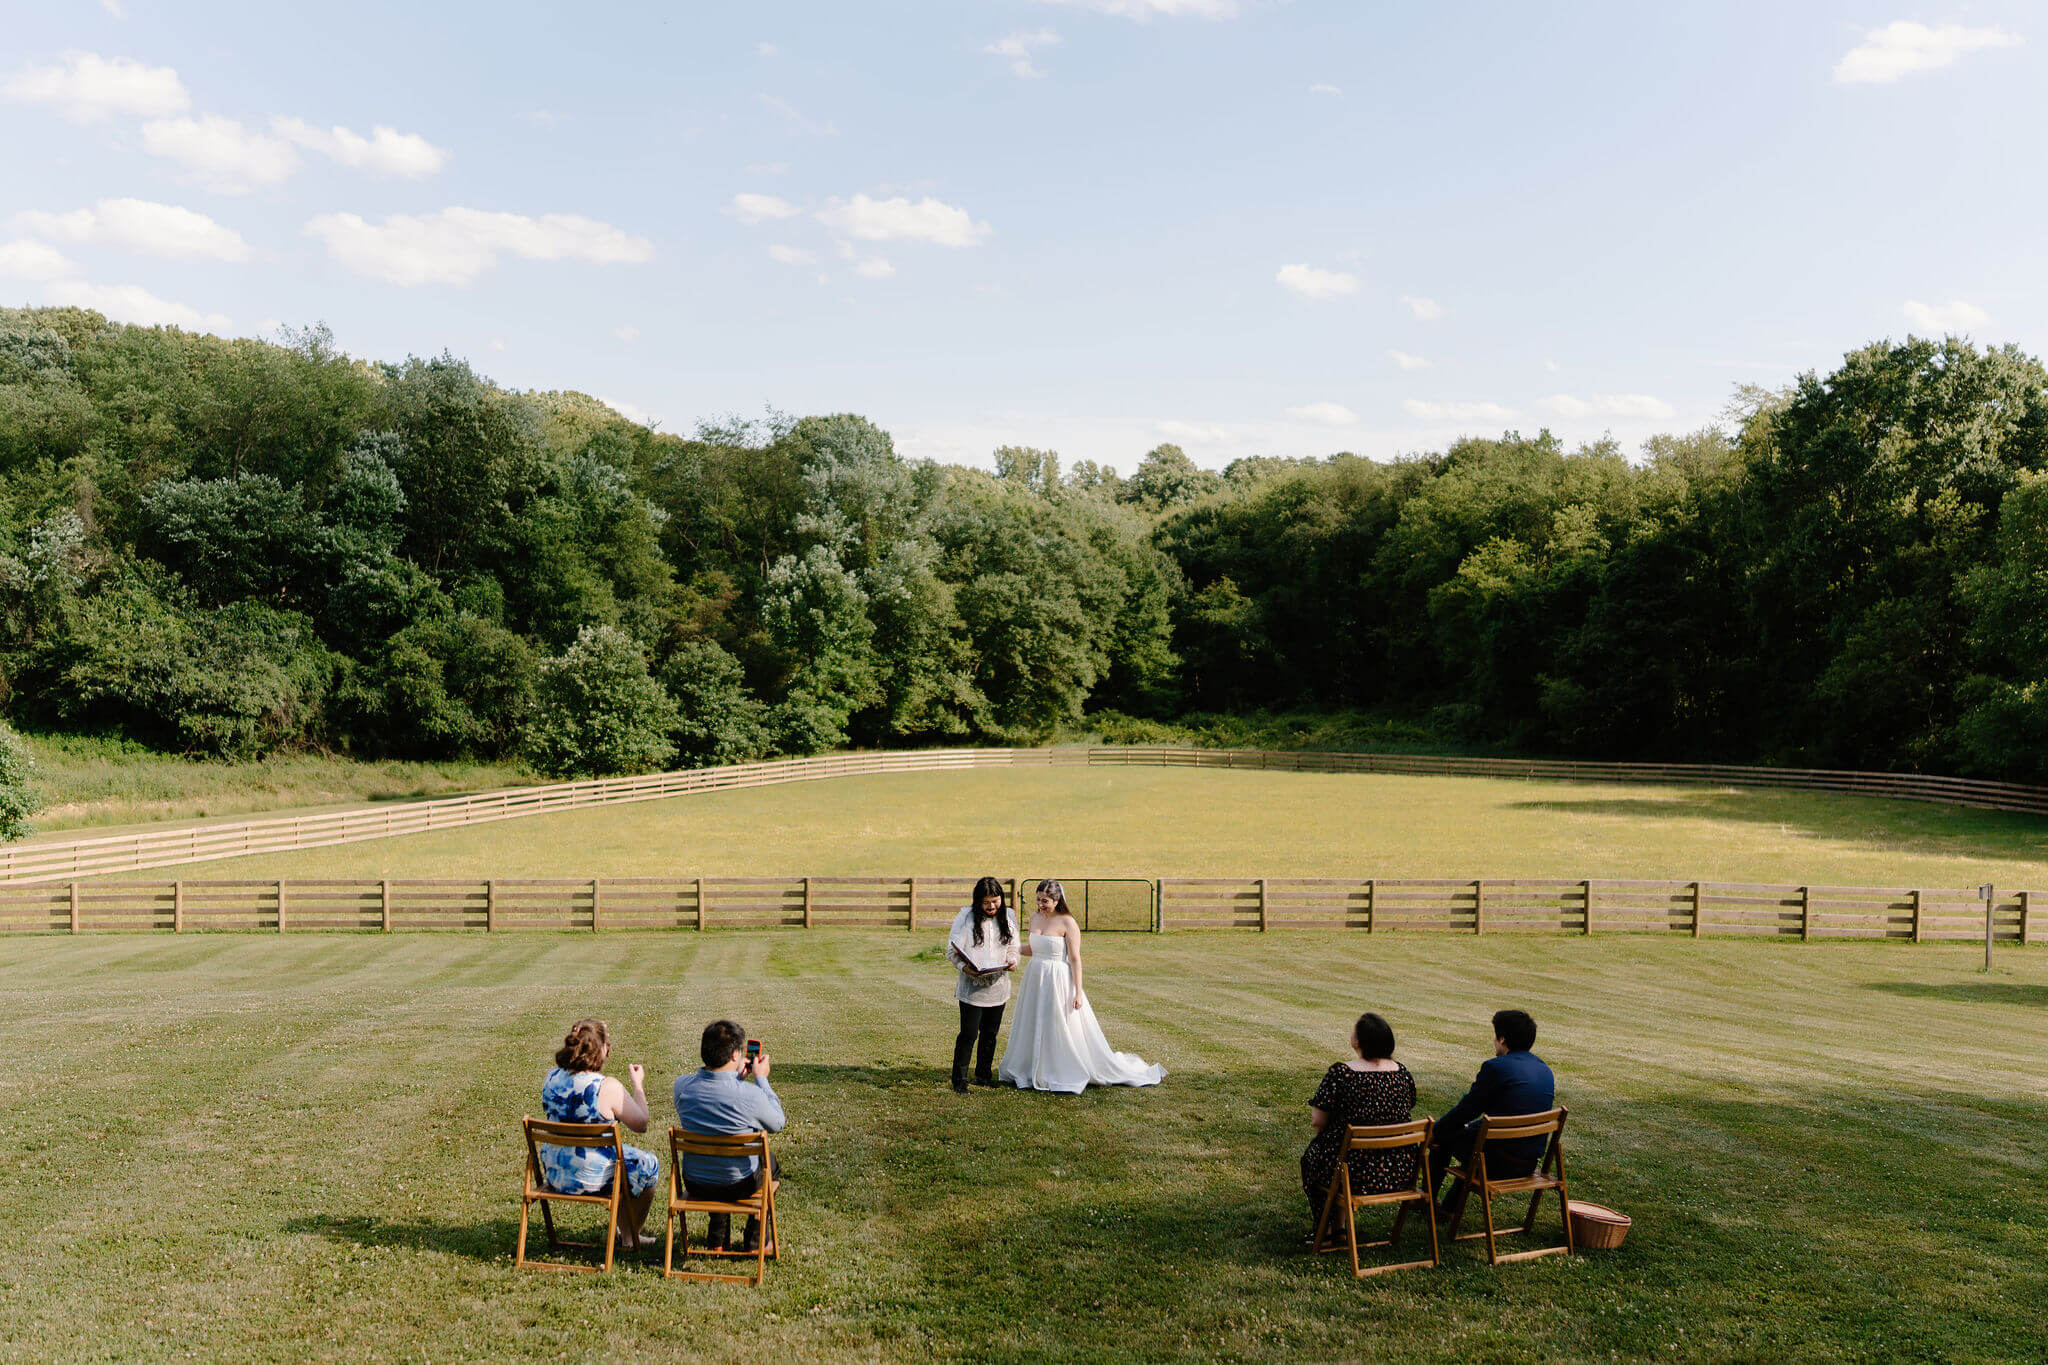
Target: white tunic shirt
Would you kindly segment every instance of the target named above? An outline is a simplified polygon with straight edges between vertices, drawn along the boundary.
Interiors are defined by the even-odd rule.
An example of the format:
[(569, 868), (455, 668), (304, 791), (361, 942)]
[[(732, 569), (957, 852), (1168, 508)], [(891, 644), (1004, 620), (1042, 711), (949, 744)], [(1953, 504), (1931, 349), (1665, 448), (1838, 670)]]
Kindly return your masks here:
[(982, 944), (973, 945), (973, 932), (976, 912), (973, 906), (959, 910), (949, 933), (947, 957), (960, 971), (956, 997), (960, 1002), (982, 1007), (1005, 1005), (1011, 997), (1010, 973), (1000, 972), (994, 975), (979, 975), (969, 969), (975, 965), (1018, 964), (1019, 946), (1015, 939), (1008, 946), (1001, 943), (995, 916), (983, 921)]

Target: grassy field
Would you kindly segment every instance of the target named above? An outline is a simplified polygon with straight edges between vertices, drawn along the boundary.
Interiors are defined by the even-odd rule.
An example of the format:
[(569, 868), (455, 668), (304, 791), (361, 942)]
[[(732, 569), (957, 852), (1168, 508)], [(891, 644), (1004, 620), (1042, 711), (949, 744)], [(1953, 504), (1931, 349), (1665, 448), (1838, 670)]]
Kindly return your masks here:
[(1982, 882), (2048, 888), (2048, 821), (1944, 806), (1824, 794), (1454, 778), (1106, 768), (906, 774), (829, 780), (681, 797), (303, 852), (210, 863), (183, 875), (212, 877), (947, 874), (1043, 867), (1063, 875), (1628, 876), (1962, 888)]
[[(791, 933), (13, 940), (0, 963), (0, 1023), (15, 1042), (1, 1124), (0, 1355), (22, 1359), (793, 1359), (2038, 1360), (2048, 1353), (2048, 1080), (2048, 952), (2008, 949), (1989, 978), (1970, 971), (1974, 950), (1894, 945), (1281, 936), (1091, 936), (1089, 989), (1113, 1042), (1169, 1066), (1163, 1087), (1062, 1097), (946, 1089), (952, 979), (924, 944), (899, 933)], [(546, 1057), (567, 1021), (587, 1012), (609, 1019), (623, 1063), (644, 1061), (656, 1096), (691, 1059), (703, 1023), (730, 1014), (769, 1042), (787, 1109), (784, 1257), (762, 1291), (665, 1282), (644, 1258), (598, 1278), (514, 1270), (519, 1114), (533, 1110)], [(1311, 1092), (1361, 1007), (1388, 1013), (1430, 1113), (1451, 1103), (1488, 1047), (1487, 1014), (1509, 1002), (1532, 1009), (1571, 1116), (1569, 1150), (1575, 1193), (1628, 1210), (1637, 1226), (1621, 1250), (1491, 1269), (1462, 1246), (1447, 1266), (1365, 1282), (1295, 1246), (1307, 1225), (1296, 1169)]]
[(502, 787), (537, 780), (510, 765), (461, 762), (360, 761), (336, 756), (296, 753), (240, 762), (188, 759), (119, 739), (70, 735), (27, 735), (26, 739), (37, 764), (36, 784), (48, 806), (33, 819), (38, 831), (48, 834), (85, 828), (159, 822), (420, 797)]

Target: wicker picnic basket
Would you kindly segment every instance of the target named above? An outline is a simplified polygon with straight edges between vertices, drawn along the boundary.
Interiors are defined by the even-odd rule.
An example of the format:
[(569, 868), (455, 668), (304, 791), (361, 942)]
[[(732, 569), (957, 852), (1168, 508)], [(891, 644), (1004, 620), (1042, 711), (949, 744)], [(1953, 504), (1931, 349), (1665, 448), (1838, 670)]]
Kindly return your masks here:
[(1610, 1208), (1589, 1202), (1574, 1200), (1567, 1204), (1573, 1240), (1580, 1249), (1611, 1249), (1621, 1245), (1633, 1222), (1628, 1216)]

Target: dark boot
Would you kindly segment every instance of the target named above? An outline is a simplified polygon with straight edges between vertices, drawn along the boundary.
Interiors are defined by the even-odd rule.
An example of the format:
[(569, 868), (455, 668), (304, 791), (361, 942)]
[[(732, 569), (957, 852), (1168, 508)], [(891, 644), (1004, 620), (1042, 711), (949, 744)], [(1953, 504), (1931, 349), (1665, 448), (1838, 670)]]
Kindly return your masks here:
[(951, 1080), (952, 1089), (956, 1092), (963, 1095), (969, 1093), (968, 1081), (964, 1070), (956, 1068), (952, 1073)]
[(707, 1248), (714, 1251), (726, 1249), (730, 1236), (730, 1216), (726, 1214), (710, 1214), (708, 1218), (706, 1241)]

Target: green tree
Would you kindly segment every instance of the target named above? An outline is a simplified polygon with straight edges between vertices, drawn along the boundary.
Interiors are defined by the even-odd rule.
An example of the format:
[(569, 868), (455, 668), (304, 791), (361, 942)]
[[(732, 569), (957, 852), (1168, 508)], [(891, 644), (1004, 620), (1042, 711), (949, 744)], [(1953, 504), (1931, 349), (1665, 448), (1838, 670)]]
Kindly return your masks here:
[(533, 704), (523, 727), (523, 752), (538, 772), (555, 777), (628, 773), (657, 769), (672, 758), (676, 749), (671, 735), (679, 722), (675, 703), (651, 675), (639, 645), (628, 634), (612, 626), (586, 626), (563, 654), (539, 664)]

